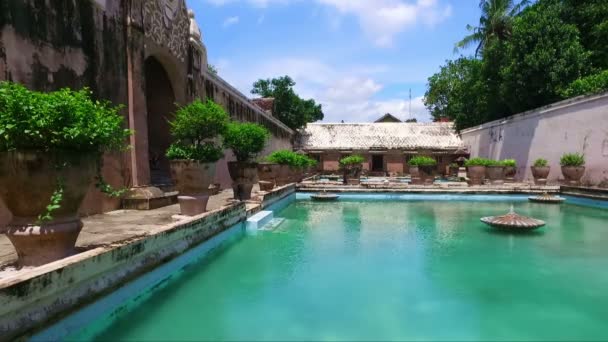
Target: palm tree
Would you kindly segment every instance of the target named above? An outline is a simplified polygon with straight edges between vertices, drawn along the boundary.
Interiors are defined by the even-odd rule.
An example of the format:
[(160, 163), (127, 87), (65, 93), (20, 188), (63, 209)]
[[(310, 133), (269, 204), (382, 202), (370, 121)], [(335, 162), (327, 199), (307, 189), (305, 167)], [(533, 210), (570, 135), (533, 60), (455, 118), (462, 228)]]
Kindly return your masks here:
[(510, 37), (512, 28), (513, 20), (529, 2), (529, 0), (522, 0), (518, 3), (514, 0), (481, 0), (479, 6), (481, 10), (481, 15), (478, 27), (467, 25), (467, 30), (471, 33), (455, 45), (455, 52), (461, 49), (464, 49), (474, 44), (477, 44), (476, 52), (476, 56), (483, 51), (483, 48), (491, 41), (495, 39), (500, 40), (505, 40)]

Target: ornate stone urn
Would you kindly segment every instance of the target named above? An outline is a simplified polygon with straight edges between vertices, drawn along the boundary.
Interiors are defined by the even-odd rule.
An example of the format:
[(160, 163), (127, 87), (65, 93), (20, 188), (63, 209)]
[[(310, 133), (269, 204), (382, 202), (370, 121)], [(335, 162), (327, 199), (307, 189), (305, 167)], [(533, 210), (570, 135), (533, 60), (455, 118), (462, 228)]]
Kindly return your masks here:
[(504, 166), (492, 165), (488, 166), (486, 166), (486, 177), (490, 180), (492, 184), (497, 185), (504, 184)]
[[(15, 248), (21, 266), (39, 266), (74, 254), (76, 241), (83, 226), (78, 211), (85, 196), (96, 174), (99, 160), (95, 153), (81, 153), (68, 151), (44, 152), (13, 151), (0, 153), (0, 196), (13, 216), (7, 226), (2, 229)], [(55, 203), (57, 208), (49, 212), (46, 207)], [(51, 204), (51, 197), (60, 198), (57, 202)], [(49, 214), (46, 218), (45, 213)]]
[(485, 179), (486, 173), (486, 166), (476, 165), (474, 166), (468, 166), (467, 169), (468, 176), (470, 185), (483, 185)]
[(290, 182), (297, 183), (303, 182), (302, 181), (304, 177), (304, 169), (300, 167), (290, 166), (289, 165), (290, 175)]
[(505, 181), (510, 182), (514, 182), (515, 180), (515, 176), (517, 172), (517, 168), (512, 166), (505, 166), (504, 169), (504, 173)]
[(258, 180), (257, 167), (257, 163), (249, 162), (242, 162), (235, 161), (231, 162), (228, 162), (229, 173), (233, 182), (233, 186), (234, 198), (238, 200), (250, 200), (253, 186)]
[(358, 164), (360, 165), (349, 165), (344, 167), (343, 170), (343, 182), (344, 184), (353, 185), (359, 185), (360, 183), (360, 178), (362, 170), (362, 165)]
[(203, 163), (191, 160), (171, 160), (171, 175), (176, 187), (179, 192), (178, 201), (180, 205), (181, 214), (187, 216), (194, 216), (205, 212), (206, 210), (209, 198), (212, 193), (210, 187), (214, 180), (216, 171), (216, 163)]
[(409, 166), (409, 170), (411, 178), (411, 184), (415, 184), (415, 185), (424, 183), (423, 179), (422, 179), (420, 174), (420, 170), (418, 166)]
[(280, 172), (280, 165), (272, 163), (260, 163), (257, 165), (260, 188), (263, 191), (269, 191), (273, 189), (278, 184), (278, 180)]
[(419, 172), (419, 176), (421, 180), (421, 182), (428, 185), (429, 184), (433, 184), (437, 168), (436, 165), (419, 165), (418, 168)]
[(564, 177), (566, 182), (573, 185), (577, 185), (580, 184), (580, 181), (583, 176), (585, 171), (585, 167), (583, 166), (561, 166), (562, 173)]
[(548, 176), (550, 172), (550, 166), (531, 166), (531, 169), (535, 184), (538, 185), (546, 185)]
[(290, 167), (287, 165), (279, 165), (278, 172), (277, 182), (277, 186), (282, 186), (290, 183)]

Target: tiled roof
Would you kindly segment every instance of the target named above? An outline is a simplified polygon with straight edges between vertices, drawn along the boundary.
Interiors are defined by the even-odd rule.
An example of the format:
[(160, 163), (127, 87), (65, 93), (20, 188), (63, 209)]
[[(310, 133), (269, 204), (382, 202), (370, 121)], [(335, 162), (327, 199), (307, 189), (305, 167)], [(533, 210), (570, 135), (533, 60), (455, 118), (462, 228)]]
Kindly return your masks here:
[(455, 132), (452, 123), (344, 123), (340, 124), (309, 124), (299, 132), (295, 148), (306, 150), (357, 150), (380, 149), (419, 149), (450, 150), (461, 149), (463, 145), (462, 141)]

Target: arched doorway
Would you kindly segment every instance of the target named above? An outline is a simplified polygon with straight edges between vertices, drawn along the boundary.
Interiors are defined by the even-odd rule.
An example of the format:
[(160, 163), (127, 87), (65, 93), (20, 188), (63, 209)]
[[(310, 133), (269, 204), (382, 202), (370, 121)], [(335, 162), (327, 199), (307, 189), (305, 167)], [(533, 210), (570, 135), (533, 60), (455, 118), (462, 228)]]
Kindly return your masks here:
[(147, 111), (148, 137), (148, 142), (150, 169), (151, 185), (162, 185), (171, 184), (170, 169), (169, 160), (166, 158), (165, 153), (171, 142), (171, 137), (169, 129), (169, 121), (173, 116), (175, 109), (175, 93), (168, 75), (162, 64), (155, 57), (148, 57), (145, 62), (146, 99)]

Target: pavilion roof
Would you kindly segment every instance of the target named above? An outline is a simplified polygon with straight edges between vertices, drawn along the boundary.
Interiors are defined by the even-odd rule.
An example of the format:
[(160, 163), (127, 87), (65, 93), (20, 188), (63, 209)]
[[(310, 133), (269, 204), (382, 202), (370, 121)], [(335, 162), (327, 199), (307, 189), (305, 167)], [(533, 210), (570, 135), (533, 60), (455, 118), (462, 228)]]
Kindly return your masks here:
[(419, 149), (442, 150), (454, 150), (463, 149), (463, 142), (454, 130), (453, 123), (321, 123), (313, 123), (300, 130), (296, 142), (296, 148), (307, 150), (355, 150), (396, 149), (412, 150)]

